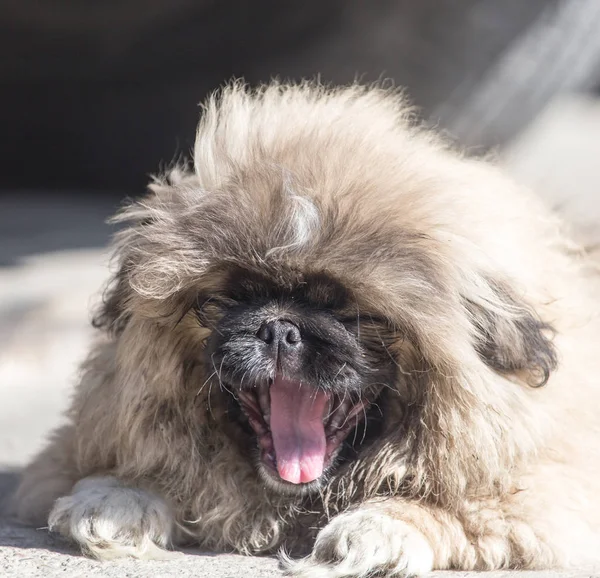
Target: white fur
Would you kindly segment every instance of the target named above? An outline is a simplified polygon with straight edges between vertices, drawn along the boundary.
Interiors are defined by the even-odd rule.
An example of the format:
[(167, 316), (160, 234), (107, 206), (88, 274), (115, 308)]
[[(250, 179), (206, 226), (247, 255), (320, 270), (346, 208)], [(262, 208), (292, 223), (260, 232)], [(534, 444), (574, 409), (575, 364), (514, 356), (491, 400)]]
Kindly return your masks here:
[(314, 240), (319, 231), (320, 221), (318, 209), (312, 200), (293, 191), (288, 178), (285, 178), (283, 191), (287, 201), (286, 206), (287, 214), (283, 214), (278, 222), (273, 224), (277, 231), (276, 238), (284, 239), (285, 244), (271, 249), (267, 251), (266, 257), (282, 251), (290, 251), (299, 250), (310, 243), (311, 239)]
[(123, 557), (133, 557), (143, 559), (166, 559), (179, 554), (164, 550), (170, 543), (173, 525), (173, 519), (168, 505), (159, 497), (143, 490), (124, 486), (115, 477), (87, 477), (76, 484), (71, 494), (57, 500), (49, 516), (49, 525), (50, 529), (76, 541), (83, 550), (100, 559), (111, 559)]
[(433, 569), (433, 551), (426, 539), (416, 528), (406, 522), (394, 519), (380, 511), (360, 507), (358, 510), (338, 515), (319, 533), (312, 554), (303, 560), (293, 561), (282, 554), (282, 562), (286, 570), (286, 575), (298, 578), (364, 578), (380, 573), (390, 578), (404, 576), (416, 576), (429, 572)]

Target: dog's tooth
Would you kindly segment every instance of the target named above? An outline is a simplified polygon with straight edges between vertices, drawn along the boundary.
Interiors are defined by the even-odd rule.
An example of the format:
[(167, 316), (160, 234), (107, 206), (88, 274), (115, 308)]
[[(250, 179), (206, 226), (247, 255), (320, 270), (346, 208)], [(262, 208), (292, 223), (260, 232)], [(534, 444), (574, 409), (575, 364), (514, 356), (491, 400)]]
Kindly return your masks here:
[(347, 415), (353, 405), (351, 400), (349, 397), (345, 397), (339, 405), (335, 413), (339, 412), (345, 415)]
[(331, 428), (339, 428), (346, 420), (348, 411), (351, 406), (351, 403), (349, 399), (345, 398), (342, 402), (338, 402), (338, 406), (333, 409), (333, 413), (329, 422), (328, 427)]
[(327, 426), (330, 432), (335, 429), (342, 429), (347, 430), (347, 426), (358, 424), (361, 418), (361, 413), (370, 404), (365, 399), (353, 405), (349, 399), (345, 399), (334, 412)]
[(258, 387), (258, 402), (262, 413), (267, 424), (271, 423), (270, 422), (270, 398), (269, 387), (267, 383), (265, 382)]
[(271, 463), (275, 468), (277, 466), (277, 462), (275, 454), (272, 452), (268, 452), (270, 453), (265, 454), (265, 456)]
[(262, 422), (258, 420), (251, 416), (249, 416), (248, 419), (250, 424), (258, 436), (264, 436), (264, 435), (269, 432)]
[(348, 414), (348, 419), (352, 418), (352, 417), (356, 416), (362, 411), (369, 405), (369, 402), (365, 400), (362, 400), (352, 407)]
[(346, 416), (344, 411), (342, 409), (338, 409), (333, 414), (329, 423), (329, 427), (332, 428), (338, 428), (345, 419)]
[(344, 421), (344, 415), (340, 413), (336, 413), (332, 418), (330, 421), (328, 426), (330, 429), (339, 428), (343, 421)]
[(255, 401), (254, 397), (252, 394), (245, 391), (240, 391), (239, 390), (238, 395), (239, 400), (246, 404), (250, 405), (254, 405)]
[(259, 437), (258, 442), (259, 447), (264, 450), (267, 451), (267, 450), (272, 451), (272, 441), (269, 436), (265, 435), (263, 435)]

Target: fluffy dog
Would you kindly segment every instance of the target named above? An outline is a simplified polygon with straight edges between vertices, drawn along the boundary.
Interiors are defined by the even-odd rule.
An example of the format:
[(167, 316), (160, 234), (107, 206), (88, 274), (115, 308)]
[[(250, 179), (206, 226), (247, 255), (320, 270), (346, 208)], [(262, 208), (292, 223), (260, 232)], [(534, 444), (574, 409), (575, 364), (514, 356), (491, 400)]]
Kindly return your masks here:
[(282, 551), (288, 574), (301, 577), (405, 576), (437, 569), (543, 568), (593, 562), (600, 550), (599, 275), (542, 204), (485, 162), (463, 158), (416, 124), (398, 92), (357, 86), (333, 90), (311, 83), (291, 86), (274, 84), (252, 91), (234, 83), (207, 101), (197, 135), (193, 170), (179, 167), (152, 182), (149, 195), (127, 207), (117, 219), (129, 223), (116, 242), (117, 269), (96, 320), (100, 338), (85, 363), (66, 425), (54, 433), (48, 446), (28, 468), (14, 502), (21, 520), (48, 524), (98, 558), (163, 556), (169, 547), (192, 542), (205, 548), (250, 554)]

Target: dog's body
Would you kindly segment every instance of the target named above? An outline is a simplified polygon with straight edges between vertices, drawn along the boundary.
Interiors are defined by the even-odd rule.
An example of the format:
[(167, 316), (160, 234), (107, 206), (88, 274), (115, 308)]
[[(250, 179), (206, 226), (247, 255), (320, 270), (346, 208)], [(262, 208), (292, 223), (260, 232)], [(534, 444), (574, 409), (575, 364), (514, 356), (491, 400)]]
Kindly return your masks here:
[(596, 414), (600, 406), (600, 276), (562, 234), (557, 220), (537, 201), (484, 162), (459, 158), (426, 132), (414, 128), (401, 100), (394, 93), (357, 87), (329, 91), (314, 85), (266, 87), (253, 95), (236, 84), (208, 103), (197, 137), (194, 173), (177, 170), (152, 185), (152, 194), (124, 211), (131, 226), (118, 238), (119, 269), (97, 322), (105, 331), (85, 365), (66, 426), (54, 434), (49, 446), (27, 470), (15, 501), (20, 518), (50, 525), (98, 557), (162, 555), (165, 546), (190, 541), (212, 549), (256, 553), (286, 549), (311, 555), (287, 566), (297, 576), (366, 576), (375, 571), (391, 576), (445, 569), (538, 568), (594, 562), (600, 549), (600, 429)]

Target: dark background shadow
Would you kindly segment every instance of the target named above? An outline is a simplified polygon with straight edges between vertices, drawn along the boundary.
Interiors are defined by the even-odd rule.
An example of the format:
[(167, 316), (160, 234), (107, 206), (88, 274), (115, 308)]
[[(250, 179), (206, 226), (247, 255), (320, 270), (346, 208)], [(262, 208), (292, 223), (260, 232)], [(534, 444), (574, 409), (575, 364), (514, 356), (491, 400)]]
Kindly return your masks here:
[(16, 470), (10, 470), (6, 471), (0, 471), (0, 513), (1, 513), (7, 497), (13, 492), (17, 485), (20, 477), (20, 472)]
[[(472, 127), (458, 123), (469, 95), (477, 91), (499, 60), (545, 19), (552, 19), (565, 0), (370, 0), (308, 0), (301, 2), (274, 0), (124, 0), (116, 2), (18, 0), (0, 7), (0, 50), (5, 57), (0, 62), (0, 171), (3, 189), (56, 189), (115, 190), (137, 194), (143, 190), (148, 174), (190, 150), (199, 114), (198, 102), (227, 79), (243, 76), (251, 85), (276, 77), (294, 79), (321, 77), (325, 82), (347, 83), (358, 77), (367, 82), (386, 77), (406, 88), (426, 119), (449, 129), (460, 140), (472, 146), (495, 146), (511, 136), (548, 98), (536, 81), (536, 102), (519, 97), (510, 102), (505, 115), (474, 141), (469, 137)], [(495, 94), (501, 100), (502, 82)]]

